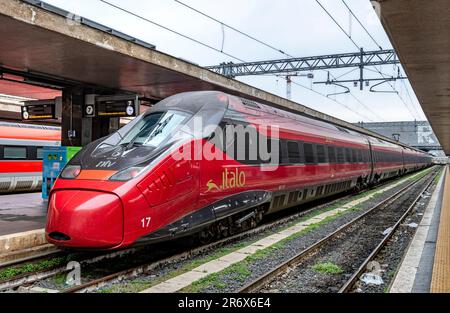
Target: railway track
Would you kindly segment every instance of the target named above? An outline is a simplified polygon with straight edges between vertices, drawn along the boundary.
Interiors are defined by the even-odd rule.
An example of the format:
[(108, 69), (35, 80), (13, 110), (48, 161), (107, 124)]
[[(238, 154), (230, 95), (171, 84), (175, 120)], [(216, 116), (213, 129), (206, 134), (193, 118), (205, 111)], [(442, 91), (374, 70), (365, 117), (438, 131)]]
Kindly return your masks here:
[[(65, 293), (77, 293), (94, 291), (109, 283), (119, 282), (126, 279), (138, 276), (138, 275), (148, 273), (160, 267), (175, 263), (191, 258), (195, 257), (222, 247), (259, 234), (286, 224), (309, 214), (314, 211), (318, 210), (355, 196), (363, 192), (360, 191), (311, 208), (288, 216), (260, 226), (256, 228), (238, 234), (207, 245), (202, 246), (161, 260), (140, 266), (124, 270), (89, 282), (63, 291)], [(373, 188), (378, 188), (390, 183), (388, 182)]]
[[(286, 224), (323, 208), (356, 196), (365, 191), (356, 192), (320, 205), (315, 206), (303, 211), (295, 213), (274, 221), (269, 222), (251, 230), (199, 247), (176, 253), (165, 255), (151, 262), (145, 262), (137, 266), (123, 268), (98, 278), (91, 279), (78, 286), (67, 288), (59, 289), (58, 292), (70, 293), (94, 291), (107, 283), (116, 282), (142, 274), (148, 273), (157, 268), (201, 255), (219, 248), (259, 234)], [(6, 280), (0, 280), (0, 292), (10, 290), (17, 290), (18, 287), (25, 287), (29, 288), (46, 279), (69, 272), (64, 265), (60, 267), (19, 275)], [(79, 262), (81, 266), (90, 265), (94, 265), (105, 260), (118, 258), (122, 256), (134, 254), (140, 250), (139, 246), (111, 253), (101, 254), (91, 258), (81, 258)], [(393, 183), (390, 181), (369, 189), (382, 188), (383, 186)], [(18, 264), (23, 264), (30, 260), (20, 260)], [(33, 261), (44, 259), (40, 257)], [(60, 251), (57, 253), (64, 253)]]
[(344, 241), (347, 235), (358, 230), (357, 225), (364, 221), (376, 216), (380, 212), (387, 209), (402, 197), (409, 193), (416, 187), (420, 185), (425, 186), (419, 192), (412, 202), (396, 221), (394, 225), (388, 223), (385, 229), (389, 229), (389, 231), (366, 258), (361, 263), (352, 274), (345, 274), (349, 276), (338, 289), (340, 293), (351, 291), (357, 281), (366, 270), (367, 266), (389, 241), (402, 222), (411, 212), (420, 199), (422, 194), (428, 189), (439, 172), (435, 170), (418, 181), (409, 184), (388, 198), (374, 206), (363, 214), (355, 218), (321, 240), (308, 247), (290, 259), (255, 279), (240, 289), (238, 293), (248, 293), (262, 291), (270, 292), (271, 287), (269, 285), (277, 279), (281, 280), (285, 279), (302, 264), (311, 264), (313, 260), (317, 257), (318, 253), (328, 249), (333, 249), (339, 246), (340, 242)]
[(346, 293), (351, 292), (357, 282), (361, 276), (366, 272), (369, 267), (370, 262), (373, 261), (383, 248), (388, 244), (399, 227), (411, 212), (420, 200), (422, 196), (428, 189), (432, 185), (435, 175), (426, 185), (421, 191), (420, 193), (409, 206), (405, 212), (398, 220), (390, 229), (383, 239), (379, 244), (372, 252), (362, 263), (358, 269), (346, 282), (340, 289), (338, 293)]
[[(309, 214), (314, 211), (355, 196), (362, 192), (357, 192), (313, 207), (303, 211), (295, 213), (245, 232), (240, 233), (236, 235), (202, 247), (196, 248), (161, 259), (151, 263), (113, 273), (99, 279), (95, 279), (89, 282), (63, 291), (68, 293), (94, 289), (106, 282), (128, 278), (138, 274), (147, 272), (162, 265), (182, 260), (188, 257), (193, 257), (212, 250), (269, 230), (278, 227)], [(65, 265), (60, 267), (18, 275), (6, 280), (0, 280), (0, 292), (38, 283), (40, 281), (68, 272)], [(10, 262), (6, 264), (0, 265), (0, 271), (7, 268), (29, 264), (61, 257), (69, 258), (69, 253), (59, 250), (45, 255), (37, 255)], [(97, 255), (90, 258), (86, 257), (82, 257), (78, 260), (82, 266), (121, 256), (139, 251), (137, 246), (131, 248), (115, 252)]]

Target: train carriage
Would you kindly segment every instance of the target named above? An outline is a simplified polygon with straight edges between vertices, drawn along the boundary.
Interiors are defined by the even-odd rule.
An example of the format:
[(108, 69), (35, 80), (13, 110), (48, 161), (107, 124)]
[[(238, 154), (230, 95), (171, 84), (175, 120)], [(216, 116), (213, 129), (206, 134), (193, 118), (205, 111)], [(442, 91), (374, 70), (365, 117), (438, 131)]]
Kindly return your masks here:
[(13, 123), (0, 122), (0, 193), (39, 191), (42, 184), (42, 155), (43, 147), (48, 146), (60, 146), (60, 128), (56, 127), (35, 125), (29, 125)]
[(203, 239), (224, 236), (255, 225), (267, 214), (333, 194), (365, 186), (431, 164), (431, 159), (426, 154), (414, 150), (415, 157), (405, 157), (402, 146), (381, 141), (345, 128), (219, 92), (192, 92), (173, 96), (162, 101), (117, 132), (88, 145), (73, 158), (62, 172), (51, 192), (46, 233), (48, 241), (63, 247), (98, 249), (117, 249), (144, 240), (164, 240), (196, 233)]

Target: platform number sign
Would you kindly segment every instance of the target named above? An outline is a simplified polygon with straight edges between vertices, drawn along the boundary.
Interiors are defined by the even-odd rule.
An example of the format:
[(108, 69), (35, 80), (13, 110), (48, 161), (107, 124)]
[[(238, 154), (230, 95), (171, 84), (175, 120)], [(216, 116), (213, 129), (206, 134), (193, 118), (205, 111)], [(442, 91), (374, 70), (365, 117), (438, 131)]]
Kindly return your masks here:
[(84, 114), (85, 112), (85, 117), (94, 117), (95, 115), (95, 110), (94, 105), (86, 105), (85, 107)]

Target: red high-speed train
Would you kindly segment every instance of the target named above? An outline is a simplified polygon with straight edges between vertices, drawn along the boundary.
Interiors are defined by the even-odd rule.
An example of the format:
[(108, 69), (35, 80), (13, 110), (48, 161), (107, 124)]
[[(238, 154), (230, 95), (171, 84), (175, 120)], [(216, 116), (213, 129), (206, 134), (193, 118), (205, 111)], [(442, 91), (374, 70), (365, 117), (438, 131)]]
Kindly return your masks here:
[(0, 193), (4, 193), (34, 191), (39, 191), (42, 184), (42, 155), (43, 147), (48, 146), (60, 146), (60, 128), (49, 126), (31, 125), (14, 123), (0, 122)]
[[(256, 225), (265, 215), (309, 201), (375, 183), (385, 179), (427, 167), (431, 164), (431, 157), (425, 153), (364, 135), (349, 129), (222, 93), (213, 91), (185, 93), (167, 98), (111, 136), (93, 142), (77, 154), (64, 169), (51, 191), (46, 232), (48, 241), (62, 247), (101, 249), (117, 249), (145, 240), (159, 241), (196, 233), (203, 239), (226, 235)], [(244, 133), (232, 132), (228, 130), (242, 129)], [(260, 155), (252, 155), (254, 151), (265, 151)], [(206, 151), (210, 157), (200, 157)]]

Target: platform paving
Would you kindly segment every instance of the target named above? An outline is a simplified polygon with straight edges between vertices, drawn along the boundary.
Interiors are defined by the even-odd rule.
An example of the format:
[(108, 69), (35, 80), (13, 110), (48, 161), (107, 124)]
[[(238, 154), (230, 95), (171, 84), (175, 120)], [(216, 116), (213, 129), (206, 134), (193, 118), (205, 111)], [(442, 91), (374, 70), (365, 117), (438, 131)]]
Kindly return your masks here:
[(30, 231), (44, 228), (45, 226), (47, 209), (47, 202), (41, 198), (41, 193), (27, 193), (25, 194), (20, 194), (0, 195), (0, 236)]
[(430, 292), (435, 293), (450, 293), (450, 174), (448, 166), (447, 167), (442, 205), (439, 223), (438, 235), (436, 245), (432, 278), (430, 286)]
[(440, 209), (440, 205), (442, 197), (444, 177), (444, 174), (440, 179), (432, 195), (424, 214), (406, 254), (402, 262), (390, 289), (390, 293), (428, 293), (430, 284), (433, 262), (436, 239), (436, 229), (439, 222)]

